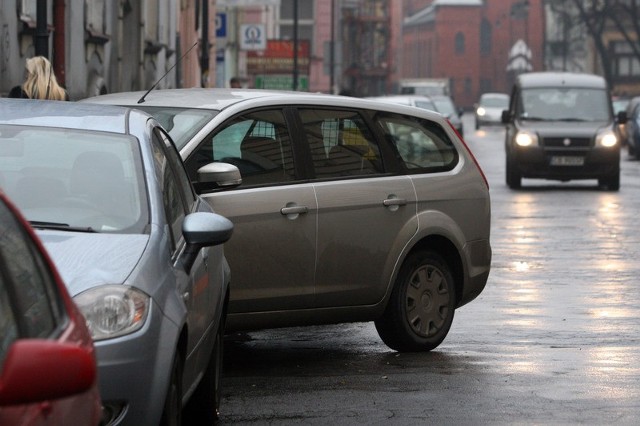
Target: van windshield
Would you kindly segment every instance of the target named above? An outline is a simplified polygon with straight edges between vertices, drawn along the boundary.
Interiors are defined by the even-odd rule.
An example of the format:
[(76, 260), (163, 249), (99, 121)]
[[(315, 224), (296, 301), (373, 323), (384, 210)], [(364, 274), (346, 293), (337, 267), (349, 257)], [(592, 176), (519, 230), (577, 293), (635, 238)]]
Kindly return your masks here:
[(522, 90), (521, 103), (519, 107), (519, 118), (525, 120), (552, 121), (610, 121), (610, 110), (608, 94), (606, 90), (600, 89), (578, 88), (544, 88), (526, 89)]

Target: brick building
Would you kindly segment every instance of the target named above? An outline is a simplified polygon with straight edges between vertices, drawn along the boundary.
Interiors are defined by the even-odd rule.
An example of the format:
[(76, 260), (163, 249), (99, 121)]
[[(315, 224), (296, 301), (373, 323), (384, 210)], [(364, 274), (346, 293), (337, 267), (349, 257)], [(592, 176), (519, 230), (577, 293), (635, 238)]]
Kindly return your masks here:
[(544, 25), (544, 0), (425, 0), (422, 9), (406, 10), (403, 26), (403, 51), (401, 65), (403, 78), (450, 78), (452, 96), (458, 105), (467, 108), (471, 107), (481, 94), (490, 91), (508, 92), (515, 76), (523, 71), (543, 71)]

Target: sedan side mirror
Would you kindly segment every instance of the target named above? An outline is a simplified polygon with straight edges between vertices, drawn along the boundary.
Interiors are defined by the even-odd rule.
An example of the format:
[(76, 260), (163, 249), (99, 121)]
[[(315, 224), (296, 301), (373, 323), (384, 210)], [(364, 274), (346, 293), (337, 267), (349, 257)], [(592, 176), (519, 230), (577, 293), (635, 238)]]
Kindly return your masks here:
[(182, 228), (182, 232), (186, 242), (187, 243), (183, 254), (183, 265), (188, 275), (191, 269), (200, 250), (204, 247), (219, 245), (224, 243), (230, 239), (233, 231), (234, 225), (230, 220), (220, 215), (214, 213), (200, 212), (196, 212), (186, 216), (183, 222)]
[(627, 123), (628, 119), (628, 117), (626, 111), (619, 111), (616, 117), (616, 122), (619, 124), (623, 124)]

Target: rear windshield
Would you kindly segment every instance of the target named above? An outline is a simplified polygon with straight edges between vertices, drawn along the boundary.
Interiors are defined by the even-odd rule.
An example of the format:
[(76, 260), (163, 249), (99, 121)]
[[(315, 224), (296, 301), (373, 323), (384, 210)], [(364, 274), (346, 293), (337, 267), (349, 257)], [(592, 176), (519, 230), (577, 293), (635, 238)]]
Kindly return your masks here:
[(521, 119), (530, 120), (557, 121), (609, 121), (611, 116), (610, 109), (610, 104), (607, 91), (602, 89), (578, 88), (546, 88), (524, 89), (521, 95), (518, 115)]
[(135, 106), (140, 109), (152, 115), (169, 133), (179, 151), (191, 140), (193, 136), (218, 114), (218, 111), (212, 110), (169, 107), (143, 106)]

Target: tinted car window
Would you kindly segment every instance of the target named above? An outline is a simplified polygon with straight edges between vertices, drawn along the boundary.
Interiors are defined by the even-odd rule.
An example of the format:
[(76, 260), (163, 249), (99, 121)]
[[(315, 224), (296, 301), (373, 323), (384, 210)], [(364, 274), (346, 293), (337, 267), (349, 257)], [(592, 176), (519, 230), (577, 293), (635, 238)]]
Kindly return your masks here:
[[(32, 241), (24, 232), (22, 228), (8, 209), (4, 206), (0, 211), (0, 274), (3, 283), (2, 298), (7, 297), (14, 310), (12, 314), (17, 321), (17, 329), (11, 326), (9, 317), (4, 310), (0, 313), (2, 325), (9, 324), (9, 335), (17, 331), (20, 336), (32, 338), (44, 338), (52, 335), (62, 320), (62, 311), (55, 293), (56, 283), (48, 272), (48, 267), (38, 252)], [(3, 336), (1, 345), (5, 349), (12, 337)]]
[(442, 128), (430, 122), (422, 120), (409, 119), (401, 116), (389, 115), (379, 116), (378, 121), (385, 133), (386, 139), (394, 145), (404, 166), (408, 169), (413, 169), (421, 171), (438, 171), (451, 169), (457, 161), (457, 153), (452, 143)]
[(311, 153), (315, 176), (320, 178), (348, 176), (367, 175), (385, 172), (379, 148), (370, 130), (363, 119), (357, 112), (313, 109), (301, 109), (300, 115)]
[(196, 199), (195, 194), (184, 169), (184, 165), (178, 153), (171, 140), (167, 136), (166, 134), (158, 129), (156, 129), (164, 145), (167, 158), (174, 172), (183, 196), (186, 203), (187, 211), (191, 211), (191, 210)]
[(18, 324), (11, 306), (9, 295), (9, 288), (10, 284), (4, 273), (0, 272), (0, 369), (1, 369), (7, 352), (10, 346), (18, 337)]
[(214, 161), (226, 162), (237, 166), (242, 176), (244, 186), (259, 184), (270, 184), (288, 182), (295, 179), (294, 162), (290, 138), (282, 111), (278, 110), (266, 110), (246, 114), (235, 118), (227, 124), (211, 138), (205, 140), (187, 161), (187, 170), (192, 181), (197, 181), (197, 170), (204, 165)]
[(162, 189), (164, 209), (172, 240), (172, 248), (175, 249), (182, 234), (181, 228), (186, 212), (183, 198), (180, 193), (181, 191), (180, 185), (171, 166), (166, 154), (167, 150), (162, 137), (162, 133), (155, 131), (153, 137), (154, 161), (156, 165), (156, 172), (158, 177), (162, 183)]

